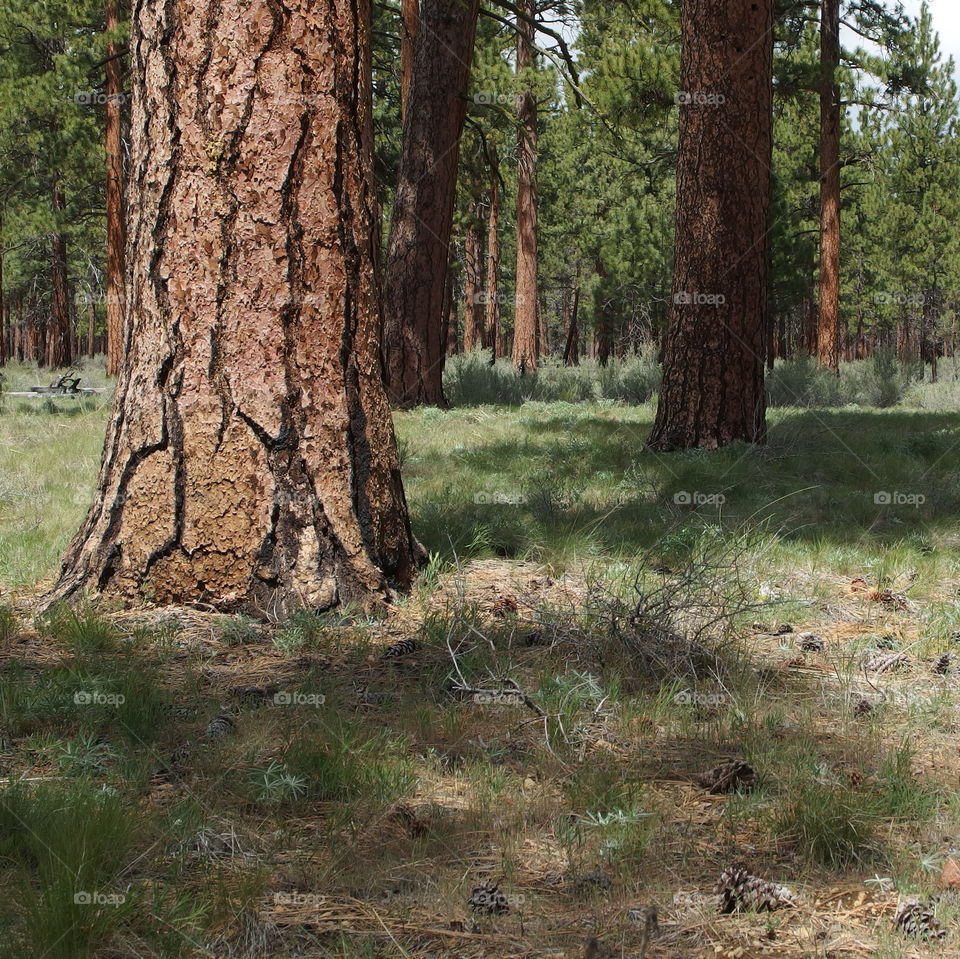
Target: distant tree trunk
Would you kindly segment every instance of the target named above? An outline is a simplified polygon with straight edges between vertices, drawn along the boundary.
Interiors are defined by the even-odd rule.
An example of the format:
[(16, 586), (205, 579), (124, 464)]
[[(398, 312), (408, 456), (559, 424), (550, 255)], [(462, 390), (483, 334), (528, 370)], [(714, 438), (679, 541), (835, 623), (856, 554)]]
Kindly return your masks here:
[(472, 215), (466, 230), (464, 248), (464, 275), (465, 283), (463, 351), (469, 352), (482, 346), (483, 336), (483, 320), (485, 314), (483, 288), (480, 233), (478, 223)]
[[(531, 82), (527, 82), (518, 98), (518, 174), (516, 224), (517, 248), (515, 320), (512, 356), (515, 367), (529, 370), (536, 367), (540, 350), (539, 298), (538, 293), (538, 204), (536, 170), (538, 142), (538, 106)], [(516, 73), (522, 77), (534, 63), (534, 25), (525, 18), (519, 16), (517, 23)], [(536, 13), (536, 0), (520, 0), (516, 7), (532, 20)]]
[(565, 293), (564, 299), (566, 330), (566, 340), (563, 359), (565, 366), (579, 365), (579, 322), (578, 317), (580, 293), (578, 285), (574, 282)]
[(369, 604), (410, 583), (416, 563), (390, 413), (379, 372), (370, 50), (370, 4), (340, 0), (264, 5), (253, 18), (244, 0), (200, 0), (173, 8), (164, 0), (137, 0), (131, 41), (133, 96), (131, 188), (139, 199), (132, 211), (126, 340), (95, 502), (68, 552), (52, 598), (68, 598), (85, 589), (162, 603), (206, 603), (220, 609), (280, 615), (293, 608), (325, 609), (347, 601)]
[[(105, 90), (107, 98), (105, 124), (105, 144), (107, 163), (106, 196), (107, 276), (106, 327), (108, 345), (106, 371), (108, 376), (116, 377), (123, 359), (121, 351), (125, 310), (126, 215), (124, 207), (124, 185), (122, 143), (122, 115), (123, 111), (122, 64), (118, 43), (112, 42), (107, 45), (106, 81)], [(106, 27), (108, 31), (117, 31), (120, 21), (120, 0), (106, 0)]]
[(499, 327), (500, 321), (499, 298), (499, 277), (500, 257), (499, 234), (500, 189), (499, 161), (495, 147), (491, 147), (491, 184), (490, 188), (487, 233), (486, 289), (487, 295), (484, 328), (484, 346), (492, 351), (494, 360), (498, 354)]
[(840, 59), (840, 0), (821, 0), (821, 68), (820, 101), (821, 117), (820, 150), (821, 177), (820, 181), (821, 225), (819, 296), (820, 305), (816, 355), (820, 366), (839, 371), (840, 351), (840, 262), (841, 246), (840, 223), (840, 130), (841, 112), (840, 89), (837, 77)]
[(95, 354), (96, 326), (96, 311), (94, 302), (92, 296), (87, 302), (87, 325), (86, 348), (86, 355), (92, 358)]
[(10, 347), (8, 343), (8, 326), (7, 307), (4, 296), (3, 283), (3, 269), (4, 265), (3, 250), (3, 220), (2, 213), (0, 213), (0, 366), (4, 366), (10, 357)]
[(385, 277), (383, 351), (384, 372), (389, 397), (395, 406), (406, 409), (420, 404), (445, 405), (441, 380), (446, 352), (446, 316), (443, 299), (456, 190), (460, 138), (466, 112), (466, 95), (480, 0), (423, 0), (415, 48), (414, 72), (404, 127), (402, 158), (390, 232)]
[(51, 241), (51, 263), (52, 295), (50, 325), (47, 338), (47, 365), (53, 368), (65, 367), (72, 363), (71, 318), (66, 237), (61, 228), (65, 204), (65, 200), (59, 175), (55, 175), (52, 188), (52, 203), (55, 223)]
[(650, 448), (662, 451), (692, 448), (716, 448), (735, 441), (762, 442), (765, 437), (764, 340), (767, 297), (772, 105), (773, 0), (686, 0), (682, 9), (682, 87), (690, 101), (681, 107), (677, 181), (677, 220), (673, 310), (665, 344), (663, 383)]
[(418, 30), (419, 20), (419, 0), (401, 0), (401, 119), (405, 118), (413, 78), (415, 42)]

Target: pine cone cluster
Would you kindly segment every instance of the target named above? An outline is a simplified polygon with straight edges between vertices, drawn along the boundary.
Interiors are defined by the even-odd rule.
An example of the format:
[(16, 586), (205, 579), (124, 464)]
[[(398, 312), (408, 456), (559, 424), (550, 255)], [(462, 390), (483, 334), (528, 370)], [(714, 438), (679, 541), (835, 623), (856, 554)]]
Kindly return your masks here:
[(719, 910), (722, 914), (730, 914), (736, 912), (771, 912), (780, 908), (793, 905), (795, 898), (793, 893), (787, 888), (751, 874), (744, 864), (738, 863), (724, 869), (713, 892), (720, 897)]
[(468, 900), (468, 904), (474, 912), (489, 915), (504, 915), (511, 911), (506, 897), (499, 889), (497, 883), (488, 881), (483, 884), (474, 888)]
[(738, 791), (749, 791), (756, 785), (757, 777), (755, 770), (751, 765), (743, 761), (735, 759), (730, 759), (699, 776), (696, 783), (712, 794), (723, 794)]
[(894, 917), (894, 926), (906, 936), (928, 940), (944, 938), (947, 934), (947, 930), (940, 926), (936, 919), (933, 905), (914, 898), (901, 902)]

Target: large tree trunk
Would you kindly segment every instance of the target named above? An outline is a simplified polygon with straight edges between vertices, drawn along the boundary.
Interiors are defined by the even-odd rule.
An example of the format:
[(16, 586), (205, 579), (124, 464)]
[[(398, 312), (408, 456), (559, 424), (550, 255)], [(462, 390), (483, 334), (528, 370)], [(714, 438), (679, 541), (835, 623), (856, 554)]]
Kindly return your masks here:
[(696, 447), (715, 448), (734, 441), (762, 442), (765, 436), (764, 349), (768, 264), (768, 223), (772, 137), (773, 0), (685, 0), (682, 17), (682, 88), (688, 102), (681, 106), (680, 139), (677, 169), (677, 223), (673, 309), (665, 344), (663, 385), (650, 447), (662, 451)]
[(401, 119), (405, 118), (412, 82), (414, 67), (414, 51), (419, 22), (419, 0), (401, 0)]
[[(125, 310), (125, 260), (126, 228), (124, 204), (122, 137), (122, 64), (118, 43), (112, 42), (107, 45), (105, 143), (107, 163), (106, 193), (107, 283), (106, 317), (107, 355), (106, 371), (108, 376), (117, 376), (123, 358), (121, 351)], [(106, 0), (106, 27), (108, 31), (118, 30), (120, 0)]]
[(500, 190), (499, 158), (495, 147), (491, 147), (490, 155), (491, 163), (491, 180), (487, 228), (486, 287), (487, 296), (484, 329), (484, 346), (492, 351), (494, 361), (498, 354), (499, 328), (500, 323), (499, 290), (500, 247), (499, 240)]
[[(538, 142), (538, 108), (532, 82), (528, 82), (518, 98), (518, 174), (516, 224), (517, 250), (515, 320), (512, 357), (515, 367), (528, 370), (536, 367), (539, 354), (538, 237), (538, 204), (536, 170)], [(521, 76), (534, 64), (534, 26), (528, 19), (517, 17), (517, 34), (516, 73)], [(536, 0), (521, 0), (516, 7), (532, 20), (536, 13)]]
[(441, 384), (447, 345), (444, 294), (456, 189), (460, 138), (465, 117), (466, 95), (480, 0), (423, 0), (416, 41), (414, 72), (404, 125), (402, 158), (390, 232), (385, 276), (383, 358), (388, 395), (395, 406), (407, 408), (422, 404), (446, 405)]
[(820, 150), (821, 176), (820, 182), (821, 224), (819, 295), (820, 306), (816, 353), (819, 365), (838, 371), (840, 358), (840, 192), (840, 126), (841, 114), (840, 91), (837, 75), (840, 57), (840, 0), (821, 0), (821, 70), (820, 101), (821, 117)]
[(84, 588), (163, 603), (207, 602), (218, 608), (280, 614), (292, 608), (322, 609), (348, 601), (370, 602), (410, 583), (416, 564), (391, 418), (379, 371), (370, 67), (370, 5), (342, 0), (274, 4), (259, 0), (199, 0), (192, 6), (135, 0), (131, 39), (133, 88), (131, 192), (138, 197), (129, 226), (129, 321), (125, 326), (124, 354), (95, 502), (66, 555), (54, 596), (67, 597)]
[(47, 365), (52, 368), (65, 367), (72, 363), (71, 318), (66, 237), (61, 228), (65, 204), (64, 194), (59, 176), (55, 175), (52, 188), (52, 205), (54, 213), (54, 231), (51, 237), (51, 266), (52, 292), (51, 311), (46, 350)]

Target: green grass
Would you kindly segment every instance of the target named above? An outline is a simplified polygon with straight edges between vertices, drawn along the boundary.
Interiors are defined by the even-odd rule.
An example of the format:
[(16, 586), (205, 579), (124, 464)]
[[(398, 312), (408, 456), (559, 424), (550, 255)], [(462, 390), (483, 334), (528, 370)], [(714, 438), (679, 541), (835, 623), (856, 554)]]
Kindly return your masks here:
[[(146, 626), (97, 608), (54, 608), (32, 622), (24, 606), (0, 605), (0, 777), (16, 784), (0, 792), (0, 922), (11, 930), (8, 955), (74, 956), (239, 954), (245, 937), (257, 937), (274, 895), (294, 891), (364, 904), (379, 922), (341, 928), (295, 927), (296, 953), (311, 957), (416, 954), (423, 944), (409, 929), (472, 922), (464, 896), (491, 875), (528, 903), (524, 917), (478, 918), (483, 930), (522, 939), (531, 953), (557, 954), (594, 928), (638, 955), (637, 929), (621, 918), (638, 903), (670, 904), (677, 889), (709, 891), (721, 867), (749, 852), (756, 871), (798, 887), (806, 908), (776, 919), (781, 943), (796, 941), (811, 904), (836, 883), (891, 874), (902, 889), (923, 890), (960, 829), (960, 804), (954, 798), (957, 677), (933, 673), (932, 661), (956, 647), (960, 489), (955, 466), (960, 417), (944, 386), (912, 385), (896, 408), (773, 409), (768, 446), (656, 457), (644, 449), (655, 407), (624, 405), (580, 389), (596, 370), (569, 381), (547, 369), (537, 383), (591, 398), (397, 414), (406, 485), (416, 533), (432, 555), (428, 569), (399, 610), (381, 622), (350, 609), (319, 616), (300, 612), (275, 625), (229, 615)], [(9, 404), (0, 417), (0, 587), (22, 591), (50, 576), (86, 505), (60, 495), (73, 484), (93, 486), (106, 409), (61, 413)], [(467, 559), (527, 558), (582, 587), (582, 606), (536, 597), (516, 615), (491, 616), (494, 598), (521, 590), (503, 564), (460, 597)], [(739, 756), (757, 768), (759, 787), (739, 796), (697, 797), (695, 777), (726, 756)], [(914, 661), (903, 675), (864, 678), (862, 657), (891, 637)], [(803, 656), (794, 633), (762, 638), (752, 627), (757, 620), (825, 633), (826, 650)], [(911, 608), (893, 611), (845, 590), (854, 578), (907, 595)], [(123, 892), (125, 902), (84, 912), (71, 891), (81, 879), (99, 893)], [(475, 689), (523, 689), (536, 706), (461, 695), (460, 681)], [(400, 632), (419, 641), (415, 655), (385, 662), (379, 654)], [(209, 720), (226, 709), (236, 717), (235, 731), (213, 742), (203, 734)], [(890, 697), (865, 717), (853, 713), (855, 694), (875, 689)], [(887, 932), (865, 924), (856, 934), (898, 955)], [(731, 947), (740, 939), (733, 920), (721, 920), (710, 933)], [(683, 937), (655, 946), (658, 957), (690, 954)], [(875, 502), (880, 491), (925, 497), (917, 504)], [(247, 695), (270, 682), (301, 699)], [(577, 886), (577, 876), (609, 875), (611, 888)], [(707, 606), (722, 613), (708, 630), (697, 624)], [(541, 914), (570, 939), (526, 921)], [(64, 480), (62, 462), (83, 464)], [(547, 642), (527, 644), (535, 629)]]

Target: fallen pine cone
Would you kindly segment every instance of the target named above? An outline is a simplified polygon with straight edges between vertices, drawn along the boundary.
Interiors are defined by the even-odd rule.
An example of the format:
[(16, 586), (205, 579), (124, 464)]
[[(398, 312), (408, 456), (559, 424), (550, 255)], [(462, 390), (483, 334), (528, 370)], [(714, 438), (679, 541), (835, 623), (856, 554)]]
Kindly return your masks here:
[(489, 881), (472, 889), (468, 902), (474, 912), (489, 915), (504, 915), (511, 911), (506, 897), (499, 889), (497, 883)]
[(737, 791), (748, 791), (756, 785), (757, 776), (755, 771), (751, 765), (741, 760), (730, 759), (702, 774), (697, 779), (697, 784), (712, 794), (722, 794)]
[(755, 912), (775, 911), (780, 908), (794, 905), (795, 895), (786, 887), (752, 875), (743, 863), (737, 863), (723, 871), (714, 889), (715, 894), (720, 897), (719, 910), (721, 914), (750, 911)]
[(916, 899), (909, 899), (901, 903), (898, 907), (894, 919), (894, 926), (906, 936), (928, 940), (946, 938), (947, 932), (936, 920), (933, 905)]
[(952, 668), (952, 659), (951, 654), (945, 653), (938, 658), (934, 664), (933, 669), (934, 672), (939, 675), (945, 675)]
[(825, 644), (822, 638), (811, 632), (804, 632), (799, 634), (798, 639), (798, 645), (801, 650), (805, 652), (821, 652), (825, 649)]
[(906, 598), (902, 593), (898, 593), (888, 589), (882, 590), (874, 590), (868, 594), (868, 598), (872, 601), (883, 605), (891, 609), (902, 611), (908, 609), (908, 603)]
[(884, 652), (873, 656), (865, 661), (864, 666), (866, 670), (879, 673), (900, 669), (909, 665), (910, 661), (909, 657), (905, 654), (901, 652)]
[(516, 614), (519, 610), (519, 605), (517, 599), (513, 596), (504, 596), (497, 600), (492, 609), (492, 615), (503, 618), (510, 614)]

